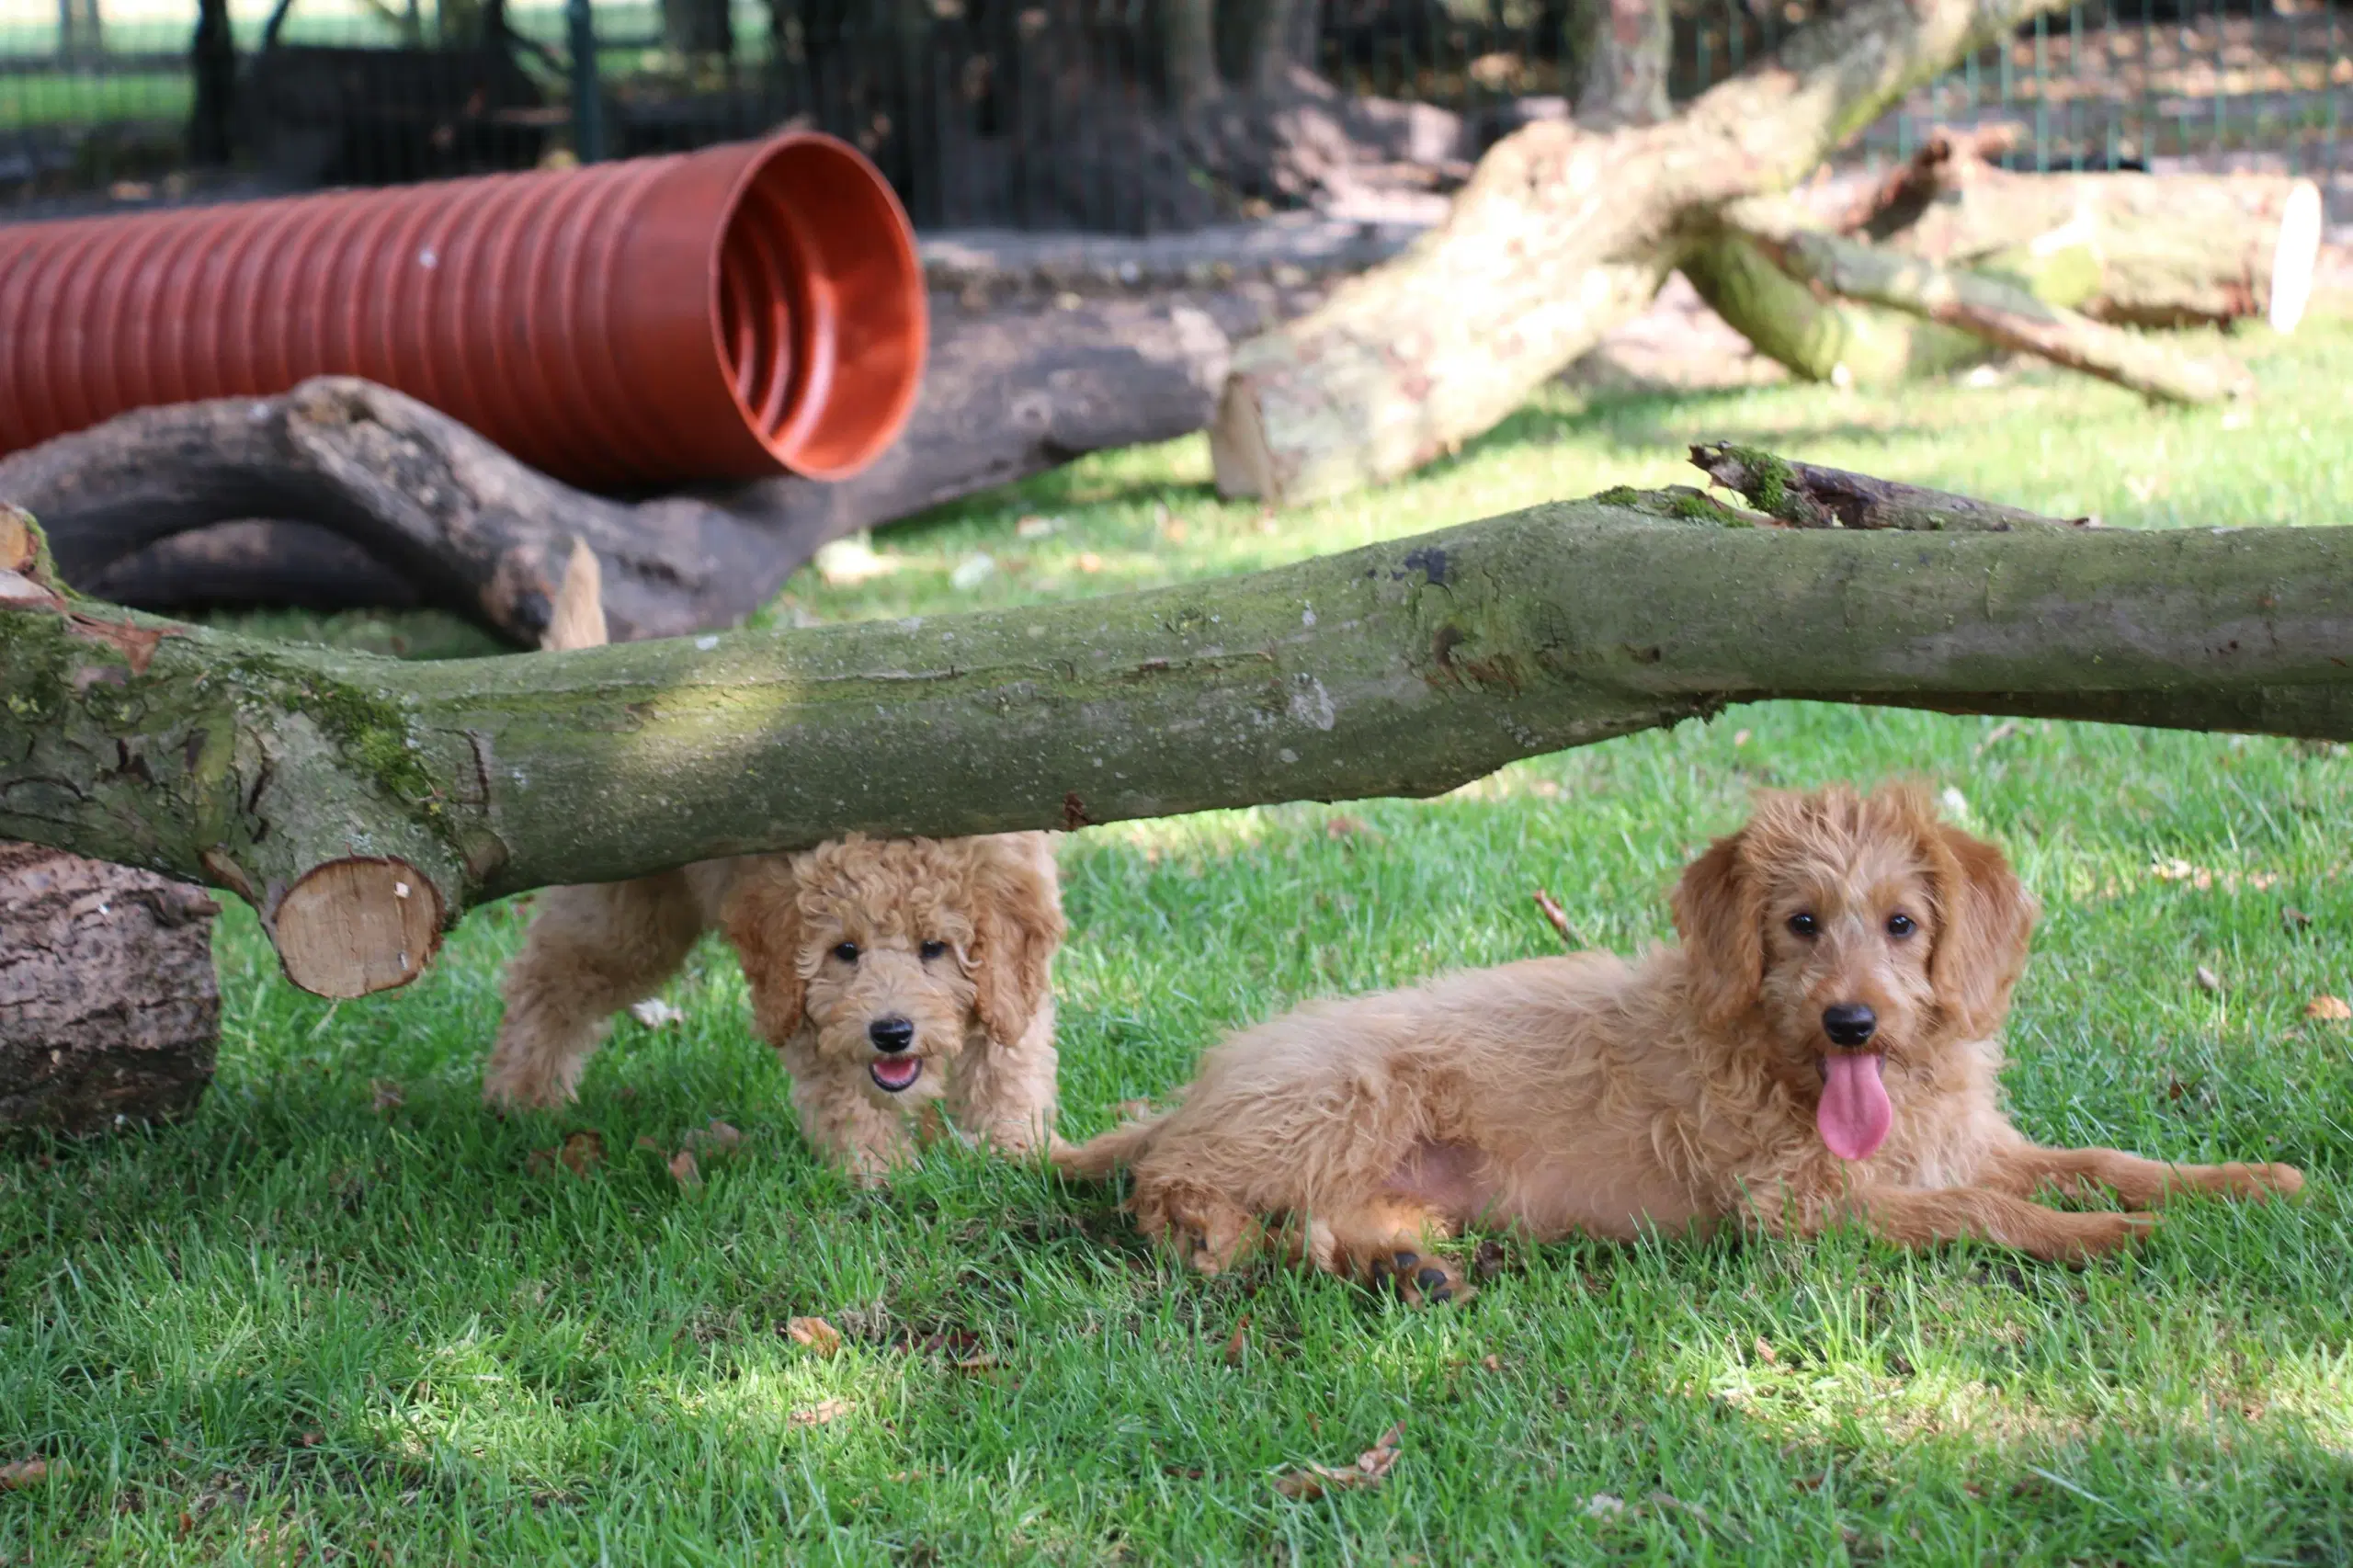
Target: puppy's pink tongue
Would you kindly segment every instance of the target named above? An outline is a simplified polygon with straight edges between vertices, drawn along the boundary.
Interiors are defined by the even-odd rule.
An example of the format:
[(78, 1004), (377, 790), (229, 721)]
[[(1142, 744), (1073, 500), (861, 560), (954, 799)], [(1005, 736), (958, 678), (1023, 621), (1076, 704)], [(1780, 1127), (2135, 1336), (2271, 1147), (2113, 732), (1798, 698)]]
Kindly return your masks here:
[(1843, 1160), (1857, 1161), (1868, 1158), (1882, 1142), (1892, 1125), (1892, 1106), (1882, 1082), (1881, 1054), (1841, 1054), (1824, 1057), (1825, 1077), (1817, 1114), (1817, 1128), (1825, 1144)]

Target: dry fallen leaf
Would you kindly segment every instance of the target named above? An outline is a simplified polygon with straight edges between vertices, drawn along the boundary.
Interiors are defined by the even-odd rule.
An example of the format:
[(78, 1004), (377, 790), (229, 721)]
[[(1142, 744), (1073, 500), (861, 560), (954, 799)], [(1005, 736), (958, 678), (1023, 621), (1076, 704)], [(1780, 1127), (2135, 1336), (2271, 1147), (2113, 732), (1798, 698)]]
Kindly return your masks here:
[(1569, 920), (1563, 908), (1544, 890), (1539, 888), (1534, 894), (1534, 899), (1543, 915), (1555, 930), (1564, 946), (1574, 951), (1581, 950), (1586, 946), (1578, 936)]
[(1251, 1322), (1251, 1313), (1244, 1312), (1224, 1346), (1223, 1358), (1229, 1366), (1239, 1366), (1243, 1364), (1247, 1345), (1247, 1330)]
[(47, 1480), (50, 1469), (47, 1460), (40, 1459), (0, 1464), (0, 1491), (27, 1488)]
[(811, 1426), (829, 1423), (848, 1414), (854, 1408), (850, 1402), (838, 1399), (827, 1399), (815, 1405), (791, 1411), (788, 1416), (788, 1424), (794, 1426)]
[(649, 1029), (660, 1029), (680, 1022), (685, 1016), (682, 1011), (666, 1001), (658, 997), (646, 999), (631, 1005), (628, 1010), (637, 1023)]
[(1277, 1480), (1277, 1490), (1285, 1496), (1307, 1502), (1323, 1496), (1326, 1491), (1373, 1487), (1381, 1483), (1398, 1460), (1404, 1423), (1402, 1419), (1389, 1429), (1372, 1448), (1360, 1454), (1352, 1465), (1337, 1469), (1312, 1463), (1285, 1474)]
[(2296, 906), (2284, 906), (2280, 912), (2280, 918), (2283, 927), (2292, 932), (2310, 926), (2313, 922), (2313, 917)]
[(1498, 1355), (1491, 1353), (1482, 1358), (1480, 1364), (1488, 1372), (1499, 1372), (1502, 1369), (1502, 1364)]
[(371, 1102), (374, 1112), (383, 1114), (404, 1105), (404, 1090), (399, 1083), (386, 1079), (376, 1079), (371, 1082)]
[(789, 1320), (785, 1326), (786, 1335), (797, 1344), (806, 1346), (822, 1358), (830, 1358), (837, 1354), (842, 1347), (844, 1336), (824, 1317), (798, 1316)]
[(1075, 561), (1076, 569), (1082, 574), (1092, 574), (1099, 573), (1103, 569), (1104, 563), (1102, 559), (1096, 551), (1082, 551)]
[(605, 1153), (601, 1134), (592, 1130), (574, 1131), (565, 1137), (556, 1157), (576, 1175), (585, 1176), (603, 1161)]
[(2305, 1017), (2318, 1020), (2339, 1021), (2353, 1019), (2353, 1006), (2345, 999), (2335, 995), (2321, 995), (2312, 998), (2305, 1009)]
[(1325, 829), (1328, 837), (1336, 841), (1342, 840), (1363, 834), (1367, 831), (1367, 824), (1360, 819), (1349, 814), (1338, 814), (1327, 820)]
[(692, 1150), (726, 1152), (734, 1149), (743, 1140), (739, 1131), (724, 1121), (714, 1119), (707, 1128), (689, 1131), (684, 1142)]
[(1778, 1354), (1772, 1346), (1761, 1336), (1757, 1336), (1754, 1343), (1754, 1350), (1758, 1358), (1768, 1364), (1778, 1364)]
[(1588, 1517), (1597, 1518), (1614, 1517), (1624, 1514), (1627, 1506), (1621, 1499), (1612, 1494), (1604, 1493), (1596, 1494), (1588, 1499), (1584, 1511)]
[(2211, 968), (2200, 964), (2195, 970), (2194, 980), (2199, 989), (2216, 994), (2222, 990), (2222, 983), (2218, 975)]
[(681, 1187), (690, 1192), (701, 1190), (702, 1179), (694, 1153), (689, 1150), (682, 1150), (668, 1162), (669, 1171)]
[(1123, 1121), (1140, 1119), (1152, 1113), (1154, 1104), (1148, 1099), (1136, 1098), (1120, 1101), (1113, 1108), (1115, 1117)]

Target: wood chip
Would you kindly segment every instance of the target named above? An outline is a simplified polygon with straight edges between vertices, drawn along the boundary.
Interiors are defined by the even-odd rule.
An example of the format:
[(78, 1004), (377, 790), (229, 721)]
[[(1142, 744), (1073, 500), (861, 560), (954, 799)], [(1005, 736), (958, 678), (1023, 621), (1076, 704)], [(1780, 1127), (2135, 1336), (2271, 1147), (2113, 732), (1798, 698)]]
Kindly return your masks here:
[(2199, 965), (2194, 971), (2194, 982), (2200, 989), (2211, 993), (2219, 993), (2222, 988), (2221, 980), (2214, 971), (2204, 965)]
[(46, 1460), (37, 1458), (0, 1465), (0, 1492), (28, 1488), (48, 1480), (51, 1466)]
[(839, 1352), (843, 1345), (843, 1335), (824, 1318), (814, 1316), (795, 1316), (785, 1324), (785, 1333), (794, 1343), (806, 1346), (821, 1358), (830, 1358)]
[(2353, 1019), (2353, 1006), (2344, 998), (2333, 995), (2321, 995), (2312, 998), (2304, 1011), (2307, 1017), (2318, 1020), (2343, 1021)]
[(1391, 1427), (1373, 1447), (1361, 1453), (1351, 1466), (1334, 1468), (1312, 1463), (1279, 1477), (1276, 1487), (1282, 1495), (1304, 1502), (1319, 1498), (1328, 1491), (1370, 1488), (1380, 1484), (1397, 1461), (1404, 1424), (1402, 1420)]
[(826, 1424), (849, 1414), (854, 1407), (850, 1402), (838, 1399), (827, 1399), (813, 1406), (791, 1411), (788, 1416), (789, 1426), (805, 1427)]

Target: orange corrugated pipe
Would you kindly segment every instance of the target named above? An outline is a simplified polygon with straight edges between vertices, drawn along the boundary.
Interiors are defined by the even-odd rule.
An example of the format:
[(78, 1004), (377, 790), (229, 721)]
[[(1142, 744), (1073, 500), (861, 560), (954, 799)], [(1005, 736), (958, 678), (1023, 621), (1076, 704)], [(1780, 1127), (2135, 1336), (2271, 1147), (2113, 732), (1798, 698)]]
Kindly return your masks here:
[(870, 161), (834, 137), (799, 132), (682, 155), (145, 214), (0, 226), (0, 454), (147, 405), (278, 392), (313, 374), (355, 374), (398, 389), (460, 419), (531, 466), (584, 486), (646, 485), (792, 472), (834, 481), (863, 469), (897, 437), (914, 405), (926, 349), (926, 312), (921, 269), (905, 211)]

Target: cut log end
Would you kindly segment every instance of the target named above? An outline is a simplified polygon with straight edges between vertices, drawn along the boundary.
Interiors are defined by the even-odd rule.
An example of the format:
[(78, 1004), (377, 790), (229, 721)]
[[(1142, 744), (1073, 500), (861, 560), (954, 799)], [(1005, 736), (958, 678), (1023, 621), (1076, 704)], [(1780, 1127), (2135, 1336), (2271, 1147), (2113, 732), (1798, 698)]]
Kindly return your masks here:
[(74, 1137), (99, 1133), (127, 1123), (155, 1123), (184, 1116), (199, 1103), (214, 1070), (220, 1001), (210, 939), (217, 904), (199, 889), (147, 872), (27, 844), (0, 843), (0, 1133), (36, 1128)]
[(2317, 186), (2309, 179), (2297, 181), (2284, 203), (2269, 282), (2268, 317), (2272, 329), (2284, 334), (2290, 332), (2300, 324), (2309, 301), (2317, 265), (2324, 224), (2323, 202)]
[(304, 990), (330, 998), (350, 999), (404, 986), (423, 972), (438, 951), (444, 915), (440, 892), (421, 873), (401, 860), (378, 858), (350, 858), (323, 863), (303, 875), (278, 903), (271, 917), (272, 935), (288, 979)]
[(1236, 373), (1228, 377), (1209, 432), (1216, 489), (1222, 499), (1260, 498), (1279, 506), (1282, 498), (1274, 456), (1267, 440), (1263, 415), (1255, 387), (1245, 374)]

